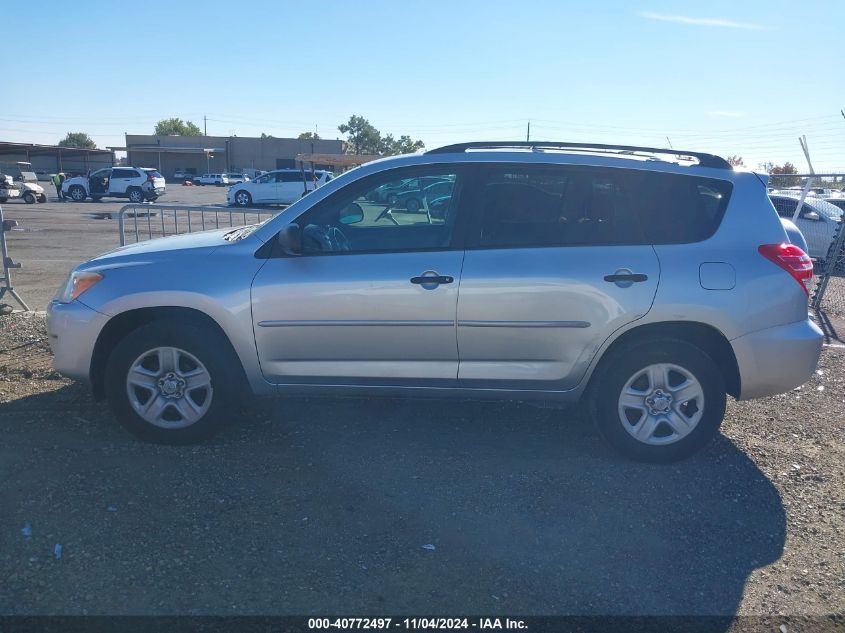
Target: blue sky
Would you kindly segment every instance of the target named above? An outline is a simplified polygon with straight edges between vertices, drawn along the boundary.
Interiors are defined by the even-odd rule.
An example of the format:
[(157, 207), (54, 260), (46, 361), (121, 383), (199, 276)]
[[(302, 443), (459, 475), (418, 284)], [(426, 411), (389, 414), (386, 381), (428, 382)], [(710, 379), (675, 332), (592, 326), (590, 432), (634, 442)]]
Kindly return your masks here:
[(70, 131), (86, 131), (102, 146), (124, 144), (123, 133), (151, 133), (156, 120), (174, 115), (200, 124), (206, 114), (209, 134), (290, 136), (316, 128), (323, 137), (338, 138), (337, 126), (354, 113), (367, 117), (379, 130), (421, 138), (428, 147), (465, 140), (524, 140), (526, 121), (531, 120), (532, 138), (665, 145), (667, 136), (675, 147), (742, 155), (751, 167), (764, 160), (791, 160), (802, 170), (807, 168), (796, 137), (806, 133), (816, 171), (845, 169), (845, 76), (843, 72), (845, 3), (835, 0), (669, 2), (664, 0), (515, 2), (462, 0), (319, 2), (179, 2), (171, 7), (111, 2), (39, 2), (34, 27), (31, 12), (7, 11), (3, 49), (19, 53), (3, 58), (6, 71), (36, 74), (39, 84), (27, 89), (7, 75), (0, 96), (0, 140), (53, 143)]

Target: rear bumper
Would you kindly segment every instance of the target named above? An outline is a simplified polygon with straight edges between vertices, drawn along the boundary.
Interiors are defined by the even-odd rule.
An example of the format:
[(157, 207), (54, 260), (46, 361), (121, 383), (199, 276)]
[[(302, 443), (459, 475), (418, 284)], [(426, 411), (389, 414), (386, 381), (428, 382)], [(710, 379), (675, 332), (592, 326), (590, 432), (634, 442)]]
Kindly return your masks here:
[(819, 327), (809, 319), (754, 332), (730, 341), (737, 361), (741, 381), (740, 400), (764, 397), (786, 392), (806, 382), (815, 371), (822, 347), (823, 334)]

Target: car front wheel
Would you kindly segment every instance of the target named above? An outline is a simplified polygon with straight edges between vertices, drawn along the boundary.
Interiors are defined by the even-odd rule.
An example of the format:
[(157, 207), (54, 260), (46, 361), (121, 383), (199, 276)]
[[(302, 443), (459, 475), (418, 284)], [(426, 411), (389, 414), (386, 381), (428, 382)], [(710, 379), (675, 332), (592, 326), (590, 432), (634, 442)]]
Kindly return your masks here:
[(79, 185), (75, 185), (70, 188), (68, 193), (73, 201), (77, 202), (81, 202), (85, 200), (86, 196), (85, 189)]
[(252, 199), (250, 194), (247, 191), (241, 190), (235, 194), (234, 199), (236, 206), (246, 207), (252, 205)]
[(105, 392), (113, 412), (124, 427), (139, 438), (153, 442), (171, 444), (188, 444), (207, 439), (225, 423), (238, 394), (240, 370), (238, 359), (218, 333), (209, 327), (181, 320), (160, 320), (147, 324), (129, 334), (116, 346), (107, 363), (105, 377)]
[(687, 342), (666, 337), (653, 337), (623, 345), (603, 361), (592, 381), (589, 406), (593, 418), (600, 432), (615, 449), (633, 460), (653, 462), (673, 462), (688, 457), (702, 448), (717, 434), (725, 413), (726, 399), (724, 379), (717, 365), (705, 351)]

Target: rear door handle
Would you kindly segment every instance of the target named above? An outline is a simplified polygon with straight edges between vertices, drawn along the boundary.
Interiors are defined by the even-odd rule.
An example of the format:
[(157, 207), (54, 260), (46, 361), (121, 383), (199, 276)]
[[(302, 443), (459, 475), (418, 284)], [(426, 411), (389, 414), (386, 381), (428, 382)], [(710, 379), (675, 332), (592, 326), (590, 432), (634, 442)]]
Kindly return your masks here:
[(643, 282), (648, 280), (648, 276), (646, 274), (632, 273), (623, 273), (621, 274), (618, 273), (604, 276), (604, 280), (608, 282)]
[(410, 279), (412, 284), (425, 285), (436, 285), (453, 283), (454, 278), (450, 276), (432, 275), (428, 276), (424, 275), (422, 276), (414, 277)]

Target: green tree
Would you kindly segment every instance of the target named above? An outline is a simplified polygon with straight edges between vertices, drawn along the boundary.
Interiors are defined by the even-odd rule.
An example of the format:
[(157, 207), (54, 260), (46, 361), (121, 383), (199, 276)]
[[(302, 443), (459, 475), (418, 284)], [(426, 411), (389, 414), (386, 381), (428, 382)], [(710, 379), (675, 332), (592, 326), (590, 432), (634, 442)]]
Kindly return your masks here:
[(347, 123), (341, 125), (337, 128), (340, 132), (346, 134), (350, 153), (357, 154), (389, 155), (414, 152), (425, 147), (421, 140), (413, 141), (410, 136), (404, 135), (397, 139), (391, 134), (382, 135), (367, 119), (359, 115), (352, 115)]
[(350, 153), (357, 154), (378, 154), (380, 149), (381, 139), (380, 132), (363, 117), (358, 115), (352, 115), (347, 123), (339, 125), (338, 130), (342, 133), (347, 134), (347, 138), (349, 145)]
[(298, 135), (298, 140), (320, 140), (321, 138), (317, 133), (313, 132), (303, 132)]
[(385, 155), (389, 155), (413, 153), (424, 148), (424, 143), (420, 140), (413, 141), (409, 135), (403, 135), (398, 139), (394, 139), (392, 134), (387, 134), (382, 140), (381, 154)]
[(197, 125), (189, 121), (182, 121), (182, 119), (174, 117), (175, 118), (164, 119), (160, 120), (155, 126), (155, 134), (163, 136), (173, 135), (186, 136), (202, 136), (202, 131)]
[(801, 184), (801, 179), (797, 177), (798, 171), (796, 167), (792, 163), (787, 161), (782, 166), (772, 165), (769, 171), (769, 175), (777, 177), (772, 179), (774, 186), (779, 187), (797, 186)]
[(59, 141), (58, 145), (61, 147), (77, 148), (92, 149), (96, 149), (96, 144), (90, 136), (83, 132), (68, 132), (65, 138)]
[(275, 138), (274, 136), (266, 134), (267, 133), (262, 132), (260, 136), (261, 139), (270, 139)]

